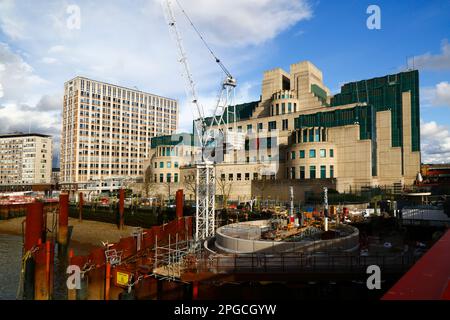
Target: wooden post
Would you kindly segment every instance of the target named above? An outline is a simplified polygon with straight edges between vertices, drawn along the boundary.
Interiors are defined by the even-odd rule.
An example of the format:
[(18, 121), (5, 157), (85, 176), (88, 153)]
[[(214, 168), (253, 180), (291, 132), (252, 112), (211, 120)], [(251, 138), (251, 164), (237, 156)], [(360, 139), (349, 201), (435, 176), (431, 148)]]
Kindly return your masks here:
[(105, 300), (109, 300), (110, 292), (110, 285), (111, 269), (111, 265), (108, 261), (106, 264), (105, 287)]
[(83, 205), (84, 205), (83, 193), (81, 191), (79, 194), (79, 221), (82, 222)]
[(68, 238), (68, 223), (69, 201), (69, 195), (66, 193), (61, 193), (59, 200), (59, 215), (58, 240), (59, 248), (58, 252), (60, 256), (64, 256), (66, 253)]
[(122, 187), (119, 191), (119, 205), (120, 223), (120, 229), (123, 229), (124, 227), (124, 209), (125, 195), (125, 191)]

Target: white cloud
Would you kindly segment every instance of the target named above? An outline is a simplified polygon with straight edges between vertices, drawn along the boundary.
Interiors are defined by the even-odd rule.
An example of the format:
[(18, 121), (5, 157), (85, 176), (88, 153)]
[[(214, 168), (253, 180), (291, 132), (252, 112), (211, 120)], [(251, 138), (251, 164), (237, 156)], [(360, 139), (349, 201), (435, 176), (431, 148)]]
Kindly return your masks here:
[(6, 35), (13, 40), (17, 40), (25, 38), (25, 21), (17, 18), (15, 14), (15, 2), (12, 0), (2, 0), (0, 3), (0, 30)]
[(46, 64), (54, 64), (58, 62), (59, 61), (55, 58), (51, 57), (44, 57), (43, 59), (42, 57), (42, 62)]
[(0, 84), (0, 98), (2, 98), (4, 96), (3, 87), (1, 83)]
[(421, 94), (424, 107), (425, 106), (434, 106), (438, 107), (443, 106), (450, 107), (450, 82), (444, 81), (435, 85), (435, 87), (427, 87), (420, 89), (422, 90)]
[(44, 79), (35, 74), (33, 67), (26, 62), (20, 55), (12, 51), (12, 49), (6, 44), (0, 42), (0, 59), (2, 67), (0, 69), (0, 82), (3, 87), (3, 100), (13, 100), (19, 102), (24, 102), (28, 98), (32, 97), (35, 91), (43, 88), (41, 87), (47, 83)]
[(188, 6), (185, 0), (181, 2), (188, 14), (196, 25), (198, 25), (200, 30), (207, 35), (207, 39), (212, 43), (225, 46), (257, 45), (274, 38), (275, 36), (291, 27), (301, 20), (306, 20), (312, 17), (312, 11), (307, 1), (301, 0), (248, 0), (244, 1), (240, 0), (215, 1), (205, 0), (196, 0), (190, 2)]
[(427, 53), (422, 55), (416, 56), (413, 58), (408, 59), (408, 65), (413, 66), (418, 69), (423, 70), (439, 71), (446, 70), (450, 70), (450, 45), (447, 40), (443, 40), (441, 46), (441, 54), (435, 54)]
[(427, 122), (421, 121), (421, 139), (422, 161), (424, 163), (450, 163), (450, 134), (449, 130), (446, 126), (438, 125), (435, 121)]
[(50, 47), (50, 49), (48, 51), (49, 54), (58, 53), (60, 53), (65, 51), (65, 47), (62, 45), (57, 45)]
[[(0, 82), (3, 86), (4, 95), (0, 102), (8, 107), (8, 113), (17, 114), (4, 116), (0, 120), (8, 123), (4, 130), (32, 117), (34, 123), (48, 123), (49, 117), (54, 120), (56, 110), (61, 107), (63, 83), (78, 75), (141, 90), (178, 99), (181, 106), (179, 127), (183, 130), (192, 130), (192, 111), (186, 106), (185, 87), (181, 75), (176, 46), (170, 35), (160, 0), (136, 0), (130, 5), (123, 1), (106, 1), (101, 3), (85, 0), (76, 1), (81, 13), (80, 29), (67, 29), (67, 7), (73, 3), (67, 0), (63, 1), (51, 0), (41, 2), (0, 0), (0, 29), (9, 43), (0, 43), (0, 60), (4, 67), (0, 72)], [(264, 44), (299, 22), (308, 19), (313, 15), (307, 0), (179, 0), (212, 48), (239, 82), (236, 99), (241, 102), (258, 99), (259, 92), (252, 100), (253, 85), (239, 80), (255, 69), (262, 73), (257, 58), (264, 53)], [(201, 101), (207, 111), (215, 105), (217, 91), (223, 74), (179, 10), (175, 8), (176, 16)]]

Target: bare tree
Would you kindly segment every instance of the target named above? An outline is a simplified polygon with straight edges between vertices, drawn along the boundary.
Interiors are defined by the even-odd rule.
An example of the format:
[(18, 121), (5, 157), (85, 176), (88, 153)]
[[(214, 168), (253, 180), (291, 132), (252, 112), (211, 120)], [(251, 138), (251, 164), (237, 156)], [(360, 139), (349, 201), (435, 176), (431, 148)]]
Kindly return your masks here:
[(170, 201), (173, 189), (174, 189), (174, 183), (170, 181), (171, 182), (168, 181), (164, 182), (164, 185), (167, 193), (168, 199), (169, 204), (170, 202)]
[(195, 199), (196, 193), (196, 170), (186, 169), (185, 174), (184, 173), (182, 184), (183, 186), (186, 190), (187, 191), (194, 195), (194, 199)]
[(150, 165), (147, 168), (145, 172), (144, 179), (143, 188), (144, 194), (148, 197), (152, 194), (156, 192), (158, 185), (156, 179), (155, 177), (154, 179), (154, 173), (153, 166), (152, 166), (155, 155), (153, 155), (150, 161)]
[(221, 176), (223, 175), (222, 171), (220, 176), (216, 176), (216, 186), (218, 190), (220, 195), (222, 195), (222, 209), (226, 209), (226, 206), (229, 198), (232, 185), (232, 182), (226, 180), (226, 178)]

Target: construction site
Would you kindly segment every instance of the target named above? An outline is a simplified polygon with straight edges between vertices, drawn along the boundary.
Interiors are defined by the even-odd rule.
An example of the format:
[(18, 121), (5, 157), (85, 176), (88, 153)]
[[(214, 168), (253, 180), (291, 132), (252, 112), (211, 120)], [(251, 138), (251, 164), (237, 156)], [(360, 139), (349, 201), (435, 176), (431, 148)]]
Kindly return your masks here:
[[(290, 74), (280, 69), (265, 72), (261, 101), (237, 108), (234, 100), (237, 81), (211, 48), (178, 1), (165, 0), (165, 18), (175, 44), (190, 106), (194, 112), (192, 152), (187, 152), (191, 162), (172, 175), (167, 169), (178, 169), (179, 163), (154, 160), (166, 156), (165, 145), (154, 146), (154, 157), (146, 160), (148, 169), (143, 184), (151, 182), (164, 187), (173, 180), (192, 183), (191, 189), (180, 183), (172, 203), (169, 189), (168, 203), (162, 200), (156, 205), (144, 205), (157, 191), (146, 198), (137, 196), (122, 182), (114, 186), (117, 197), (101, 195), (103, 181), (97, 183), (95, 191), (76, 187), (93, 181), (67, 182), (58, 193), (5, 195), (0, 200), (0, 220), (22, 219), (20, 223), (23, 245), (17, 300), (141, 300), (290, 299), (317, 300), (450, 299), (448, 272), (450, 268), (448, 194), (432, 194), (420, 175), (420, 136), (418, 82), (417, 70), (347, 84), (333, 98), (322, 82), (322, 72), (309, 62), (293, 63)], [(211, 115), (205, 116), (174, 12), (175, 4), (222, 73), (219, 93)], [(242, 126), (260, 131), (259, 116), (272, 117), (282, 114), (299, 112), (295, 101), (306, 108), (305, 114), (297, 114), (283, 121), (285, 146), (278, 145), (280, 153), (257, 159), (265, 167), (259, 171), (237, 172), (226, 164), (226, 158), (240, 159), (234, 168), (251, 163)], [(121, 233), (118, 242), (107, 237), (84, 254), (73, 251), (73, 235), (84, 219), (115, 225)], [(218, 205), (217, 185), (224, 181), (250, 181), (250, 173), (256, 182), (247, 182), (245, 200), (231, 206), (224, 191), (221, 196), (222, 207)], [(378, 290), (369, 289), (368, 272), (374, 265), (383, 271)], [(262, 152), (265, 137), (256, 139), (258, 158)], [(252, 188), (258, 185), (265, 197), (254, 196)], [(182, 178), (181, 170), (189, 171), (193, 179)], [(88, 164), (73, 164), (68, 165), (87, 170)], [(270, 122), (269, 131), (276, 131), (276, 123)], [(188, 192), (195, 198), (188, 202), (185, 196)], [(89, 162), (89, 168), (105, 168)], [(70, 226), (69, 217), (80, 224)], [(127, 204), (126, 191), (133, 194)], [(127, 227), (132, 228), (128, 235), (123, 231)], [(288, 133), (288, 119), (293, 125)], [(426, 278), (432, 268), (433, 278)], [(283, 200), (271, 205), (274, 198)], [(392, 189), (381, 189), (388, 184)], [(93, 200), (97, 191), (100, 198)], [(65, 142), (69, 153), (71, 145)]]

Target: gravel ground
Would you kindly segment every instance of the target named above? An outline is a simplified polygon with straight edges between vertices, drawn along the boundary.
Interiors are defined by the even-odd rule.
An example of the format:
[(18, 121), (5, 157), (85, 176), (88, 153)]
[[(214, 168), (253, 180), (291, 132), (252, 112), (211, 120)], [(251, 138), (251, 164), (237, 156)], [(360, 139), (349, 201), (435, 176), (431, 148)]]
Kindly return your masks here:
[[(112, 243), (118, 242), (121, 238), (130, 236), (133, 228), (129, 226), (125, 226), (123, 230), (118, 230), (117, 226), (113, 224), (85, 220), (79, 223), (78, 219), (69, 218), (69, 226), (73, 226), (73, 229), (71, 241), (81, 244), (94, 246), (96, 247), (102, 245), (101, 241)], [(5, 234), (22, 235), (22, 223), (25, 219), (25, 217), (16, 218), (7, 220), (0, 220), (0, 233)], [(52, 221), (52, 215), (48, 216), (47, 226), (51, 229)]]

